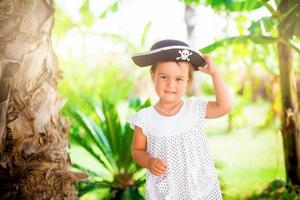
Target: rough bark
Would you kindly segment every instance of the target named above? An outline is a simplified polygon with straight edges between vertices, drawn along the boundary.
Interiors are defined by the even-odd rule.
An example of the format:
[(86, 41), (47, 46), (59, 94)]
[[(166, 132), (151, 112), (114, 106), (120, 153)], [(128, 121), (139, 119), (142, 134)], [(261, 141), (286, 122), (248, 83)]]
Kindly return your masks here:
[(282, 105), (281, 128), (281, 132), (283, 137), (283, 141), (285, 157), (286, 177), (287, 181), (295, 185), (300, 185), (300, 142), (299, 138), (300, 131), (299, 127), (298, 105), (297, 96), (296, 83), (292, 66), (292, 55), (291, 48), (284, 43), (280, 42), (278, 43), (279, 59), (280, 79), (281, 93)]
[(57, 92), (57, 83), (62, 78), (54, 52), (51, 45), (51, 32), (54, 22), (54, 9), (52, 0), (2, 0), (0, 6), (0, 111), (0, 199), (77, 199), (73, 183), (82, 175), (70, 172), (70, 160), (67, 153), (68, 145), (68, 126), (61, 117), (59, 113), (64, 101)]

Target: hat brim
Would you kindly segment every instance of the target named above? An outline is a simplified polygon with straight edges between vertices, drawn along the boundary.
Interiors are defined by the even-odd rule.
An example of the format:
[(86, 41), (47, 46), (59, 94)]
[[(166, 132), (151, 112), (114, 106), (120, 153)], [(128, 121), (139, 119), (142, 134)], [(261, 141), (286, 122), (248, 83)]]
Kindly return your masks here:
[[(161, 61), (172, 61), (179, 62), (181, 61), (190, 62), (193, 66), (195, 70), (198, 70), (198, 67), (205, 67), (207, 64), (205, 60), (201, 54), (197, 51), (192, 49), (192, 48), (184, 46), (168, 46), (170, 47), (165, 47), (158, 49), (153, 50), (143, 53), (134, 55), (132, 58), (135, 64), (141, 67), (149, 66)], [(190, 55), (187, 57), (182, 57), (179, 51), (182, 51), (187, 49)]]

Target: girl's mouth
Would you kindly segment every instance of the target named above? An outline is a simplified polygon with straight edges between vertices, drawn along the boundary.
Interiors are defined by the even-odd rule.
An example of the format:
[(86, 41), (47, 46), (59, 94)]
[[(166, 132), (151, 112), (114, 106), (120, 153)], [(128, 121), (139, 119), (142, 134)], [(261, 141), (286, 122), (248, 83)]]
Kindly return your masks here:
[(170, 94), (175, 94), (177, 92), (171, 91), (164, 91), (165, 93)]

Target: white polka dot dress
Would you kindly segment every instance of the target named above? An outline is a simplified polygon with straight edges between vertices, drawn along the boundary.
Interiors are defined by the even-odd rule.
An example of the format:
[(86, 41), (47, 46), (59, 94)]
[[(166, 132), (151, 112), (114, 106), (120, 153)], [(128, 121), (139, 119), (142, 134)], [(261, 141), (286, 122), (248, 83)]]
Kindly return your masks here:
[(183, 105), (178, 113), (173, 116), (163, 116), (156, 111), (153, 106), (142, 109), (133, 116), (129, 121), (132, 128), (136, 126), (140, 127), (147, 138), (147, 152), (151, 157), (155, 157), (166, 161), (168, 167), (165, 173), (160, 176), (156, 176), (147, 169), (146, 180), (146, 200), (153, 200), (222, 200), (222, 196), (214, 163), (210, 152), (208, 148), (208, 142), (204, 131), (206, 107), (207, 103), (196, 98), (192, 97), (184, 100)]

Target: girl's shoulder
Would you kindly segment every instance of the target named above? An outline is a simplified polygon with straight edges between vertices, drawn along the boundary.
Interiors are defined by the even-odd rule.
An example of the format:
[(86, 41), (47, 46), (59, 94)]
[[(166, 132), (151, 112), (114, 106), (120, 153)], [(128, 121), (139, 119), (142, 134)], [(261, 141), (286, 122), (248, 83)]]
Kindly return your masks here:
[(146, 120), (148, 117), (150, 112), (151, 106), (147, 107), (146, 107), (139, 110), (130, 117), (131, 120), (146, 121)]
[(143, 108), (138, 111), (131, 116), (127, 121), (132, 129), (136, 128), (134, 127), (136, 126), (140, 127), (143, 131), (143, 134), (147, 136), (149, 132), (149, 127), (148, 123), (149, 113), (151, 106), (149, 107)]
[(185, 99), (186, 106), (187, 105), (190, 107), (196, 107), (207, 106), (205, 105), (209, 102), (206, 100), (202, 99), (198, 97), (196, 97), (192, 96), (194, 97), (189, 97)]
[(206, 114), (206, 110), (208, 102), (208, 101), (201, 98), (195, 97), (190, 97), (185, 100), (186, 108), (189, 113), (194, 113), (201, 118), (205, 118)]

